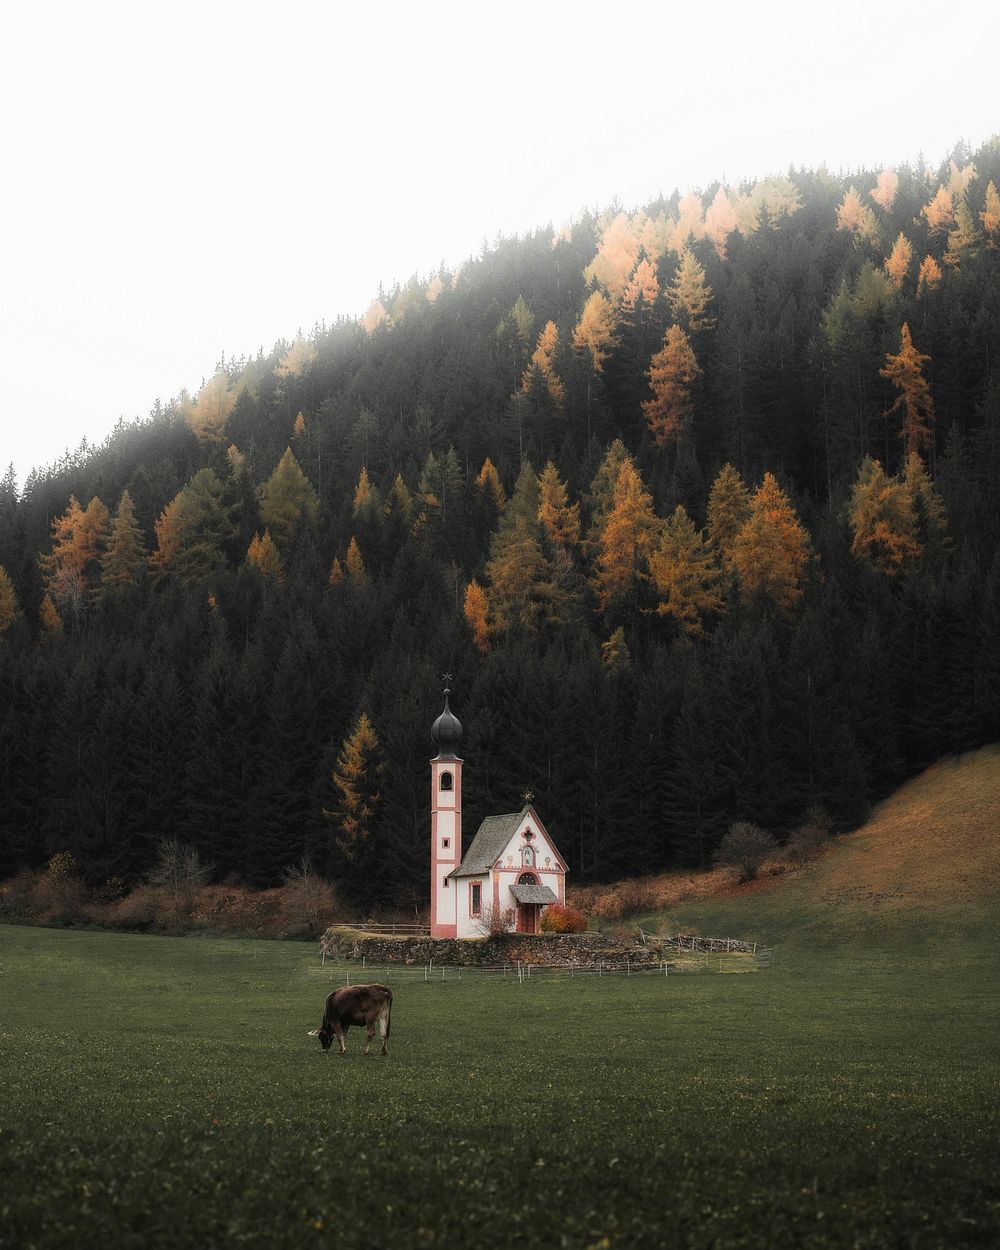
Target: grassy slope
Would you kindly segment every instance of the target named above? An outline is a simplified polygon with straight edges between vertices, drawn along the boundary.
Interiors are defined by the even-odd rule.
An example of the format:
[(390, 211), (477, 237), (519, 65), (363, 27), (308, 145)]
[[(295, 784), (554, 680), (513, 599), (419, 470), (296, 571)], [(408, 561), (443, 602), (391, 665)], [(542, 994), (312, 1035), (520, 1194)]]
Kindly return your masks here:
[(670, 912), (670, 922), (683, 931), (748, 938), (775, 944), (793, 952), (827, 947), (853, 959), (910, 947), (926, 957), (938, 948), (944, 957), (964, 951), (970, 959), (982, 953), (985, 976), (1000, 944), (1000, 744), (933, 766), (878, 806), (869, 822), (860, 831), (835, 840), (819, 860), (799, 871), (680, 904)]

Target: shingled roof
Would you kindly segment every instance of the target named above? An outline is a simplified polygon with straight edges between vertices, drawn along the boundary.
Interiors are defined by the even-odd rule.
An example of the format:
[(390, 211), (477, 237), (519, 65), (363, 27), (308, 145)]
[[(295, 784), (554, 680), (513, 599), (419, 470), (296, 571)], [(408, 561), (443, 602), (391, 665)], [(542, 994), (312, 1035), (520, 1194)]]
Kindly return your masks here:
[(532, 808), (528, 804), (518, 812), (488, 817), (483, 820), (473, 840), (460, 865), (450, 873), (449, 878), (489, 873), (502, 854), (526, 813), (530, 812), (536, 821), (540, 823)]
[(548, 886), (536, 884), (513, 884), (510, 888), (511, 893), (518, 902), (524, 904), (535, 904), (546, 905), (558, 902), (558, 897)]

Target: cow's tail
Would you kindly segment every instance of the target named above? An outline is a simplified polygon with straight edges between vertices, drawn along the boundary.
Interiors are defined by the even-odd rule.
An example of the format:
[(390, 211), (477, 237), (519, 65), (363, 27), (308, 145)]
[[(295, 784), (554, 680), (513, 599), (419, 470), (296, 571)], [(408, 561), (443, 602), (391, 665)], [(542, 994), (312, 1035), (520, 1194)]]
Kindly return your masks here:
[(391, 989), (387, 989), (387, 995), (383, 1010), (385, 1017), (385, 1029), (384, 1040), (387, 1045), (390, 1033), (391, 1017), (391, 1012), (393, 997)]

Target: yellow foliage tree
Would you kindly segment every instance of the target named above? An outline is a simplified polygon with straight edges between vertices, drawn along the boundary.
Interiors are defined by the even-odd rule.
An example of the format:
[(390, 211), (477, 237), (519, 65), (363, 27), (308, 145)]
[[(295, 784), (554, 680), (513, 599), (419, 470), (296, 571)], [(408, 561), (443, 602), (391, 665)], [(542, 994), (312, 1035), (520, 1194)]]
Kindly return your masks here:
[(773, 475), (766, 472), (763, 481), (750, 502), (750, 515), (733, 541), (730, 552), (731, 565), (737, 574), (743, 599), (750, 602), (758, 593), (766, 594), (782, 612), (790, 610), (802, 594), (801, 581), (808, 561), (809, 539), (790, 502)]
[(893, 477), (887, 475), (878, 461), (866, 458), (853, 485), (848, 510), (848, 517), (852, 532), (851, 553), (868, 561), (888, 575), (893, 576), (924, 553), (925, 541), (943, 537), (946, 527), (944, 508), (939, 496), (934, 491), (920, 456), (910, 453), (903, 474)]
[(267, 528), (262, 537), (255, 533), (247, 552), (247, 561), (251, 566), (256, 568), (264, 578), (272, 578), (279, 584), (284, 583), (284, 572), (281, 556)]
[(643, 412), (658, 445), (662, 447), (679, 438), (692, 413), (691, 389), (701, 372), (689, 339), (679, 325), (673, 325), (667, 329), (662, 348), (653, 356), (647, 376), (653, 396), (642, 404)]
[(284, 545), (291, 539), (297, 524), (303, 521), (310, 523), (316, 519), (318, 502), (315, 491), (299, 465), (291, 449), (287, 448), (271, 475), (261, 489), (261, 518), (279, 545)]
[(362, 711), (351, 733), (343, 743), (331, 778), (337, 794), (337, 801), (333, 811), (325, 813), (337, 824), (336, 844), (345, 858), (352, 862), (365, 859), (375, 833), (375, 826), (381, 802), (381, 781), (384, 766), (381, 759), (380, 744), (373, 725), (366, 713)]
[(654, 266), (644, 257), (638, 263), (622, 294), (621, 305), (624, 311), (633, 314), (641, 301), (647, 309), (653, 305), (659, 293), (659, 286)]
[(574, 349), (588, 353), (594, 371), (600, 373), (611, 350), (616, 345), (614, 313), (610, 301), (602, 291), (595, 291), (587, 299), (573, 334), (572, 342)]
[(878, 176), (876, 187), (870, 193), (871, 198), (882, 208), (887, 211), (892, 207), (898, 190), (899, 180), (897, 173), (890, 169), (884, 169)]
[(65, 512), (52, 523), (52, 551), (39, 557), (44, 583), (54, 602), (65, 608), (69, 607), (78, 614), (98, 589), (100, 574), (100, 560), (104, 552), (111, 525), (110, 514), (101, 500), (95, 496), (84, 510), (75, 497), (71, 497)]
[(506, 495), (498, 473), (491, 459), (487, 456), (475, 481), (475, 486), (485, 500), (493, 506), (497, 513), (502, 512), (506, 504)]
[(548, 539), (554, 546), (568, 551), (577, 548), (580, 543), (580, 503), (569, 504), (567, 487), (560, 479), (555, 464), (549, 460), (539, 480), (539, 497), (538, 518)]
[(318, 354), (313, 344), (299, 335), (274, 369), (275, 376), (283, 380), (301, 376), (307, 371), (317, 358)]
[(692, 333), (709, 328), (714, 324), (714, 319), (708, 316), (706, 310), (712, 298), (712, 292), (705, 279), (705, 271), (692, 252), (686, 249), (681, 254), (677, 270), (667, 292), (667, 299), (676, 317)]
[(912, 264), (914, 254), (912, 246), (901, 231), (885, 264), (885, 269), (895, 288), (900, 290)]
[(917, 293), (922, 294), (938, 286), (942, 279), (942, 270), (934, 257), (927, 255), (922, 262), (917, 276)]
[(705, 215), (705, 234), (712, 242), (720, 259), (726, 259), (728, 236), (738, 229), (738, 220), (736, 212), (725, 189), (720, 185)]
[(988, 184), (985, 195), (984, 208), (980, 216), (990, 247), (997, 247), (997, 238), (1000, 238), (1000, 196), (992, 179)]
[(202, 387), (194, 400), (182, 399), (184, 415), (189, 427), (199, 440), (207, 442), (218, 442), (222, 440), (225, 428), (236, 401), (238, 393), (237, 388), (231, 387), (227, 373), (220, 371)]
[(670, 247), (678, 256), (688, 249), (690, 243), (704, 235), (703, 207), (700, 195), (690, 192), (680, 199), (678, 206), (678, 218), (671, 235)]
[(46, 593), (43, 597), (39, 612), (39, 620), (42, 632), (39, 641), (43, 644), (54, 642), (62, 636), (64, 629), (63, 622), (50, 594)]
[(485, 591), (474, 578), (467, 587), (464, 599), (464, 614), (473, 636), (474, 645), (483, 653), (487, 650), (490, 633), (488, 596)]
[(652, 498), (644, 488), (637, 468), (629, 457), (622, 462), (615, 486), (613, 504), (599, 538), (594, 576), (594, 586), (601, 612), (606, 612), (635, 598), (642, 582), (648, 578), (648, 560), (660, 537), (662, 524), (653, 509)]
[(531, 390), (536, 378), (540, 378), (555, 409), (561, 410), (565, 394), (565, 386), (558, 376), (555, 366), (555, 356), (558, 346), (558, 330), (554, 322), (549, 321), (540, 333), (535, 351), (531, 357), (531, 361), (522, 378), (522, 389), (526, 394)]
[(608, 290), (615, 300), (619, 299), (637, 262), (640, 244), (636, 232), (625, 213), (618, 213), (609, 223), (603, 232), (596, 255), (584, 271), (585, 282), (595, 281)]
[(356, 584), (363, 584), (366, 579), (366, 569), (356, 537), (352, 535), (348, 547), (345, 559), (346, 571), (351, 580)]
[(679, 505), (664, 527), (662, 538), (649, 557), (650, 575), (658, 597), (657, 613), (675, 620), (689, 637), (703, 636), (705, 632), (702, 622), (705, 616), (722, 612), (722, 598), (719, 591), (720, 571), (710, 547), (695, 527), (683, 506)]
[(943, 258), (946, 263), (958, 269), (964, 259), (974, 256), (980, 241), (979, 232), (966, 199), (963, 197), (958, 203), (955, 212), (955, 225), (948, 235), (947, 248)]
[(927, 221), (928, 227), (932, 234), (943, 234), (952, 229), (955, 223), (953, 198), (947, 189), (941, 184), (931, 201), (921, 210)]
[(906, 454), (929, 447), (932, 440), (932, 426), (934, 419), (934, 407), (929, 385), (923, 373), (924, 367), (930, 362), (930, 357), (919, 352), (913, 344), (908, 324), (902, 326), (900, 351), (897, 355), (887, 354), (886, 366), (880, 370), (880, 375), (892, 383), (901, 392), (886, 412), (887, 416), (899, 410), (904, 414), (901, 432)]
[(750, 516), (750, 496), (742, 477), (732, 465), (726, 464), (719, 472), (710, 491), (707, 513), (707, 525), (709, 537), (715, 544), (723, 565), (729, 567), (732, 547), (736, 537)]
[(876, 220), (870, 209), (864, 205), (855, 187), (851, 186), (847, 192), (838, 210), (837, 219), (837, 228), (850, 231), (858, 237), (873, 243), (878, 241), (878, 229)]
[(389, 316), (385, 307), (381, 300), (376, 299), (367, 309), (361, 320), (361, 324), (366, 333), (372, 335), (381, 325), (389, 323)]

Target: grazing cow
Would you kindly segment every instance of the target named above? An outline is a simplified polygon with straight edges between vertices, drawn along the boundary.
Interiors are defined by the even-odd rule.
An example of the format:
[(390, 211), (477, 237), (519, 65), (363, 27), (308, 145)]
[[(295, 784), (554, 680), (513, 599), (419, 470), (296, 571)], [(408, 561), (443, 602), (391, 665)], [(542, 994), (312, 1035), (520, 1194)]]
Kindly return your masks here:
[(328, 1051), (335, 1036), (342, 1056), (346, 1050), (344, 1036), (350, 1025), (365, 1026), (367, 1030), (367, 1039), (363, 1054), (368, 1056), (377, 1023), (382, 1039), (381, 1054), (386, 1056), (390, 1027), (390, 1018), (393, 994), (386, 985), (374, 983), (343, 987), (332, 992), (326, 1000), (323, 1022), (320, 1028), (309, 1031), (308, 1036), (319, 1037), (324, 1051)]

